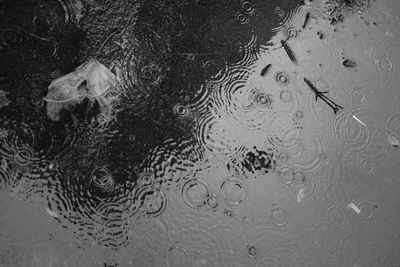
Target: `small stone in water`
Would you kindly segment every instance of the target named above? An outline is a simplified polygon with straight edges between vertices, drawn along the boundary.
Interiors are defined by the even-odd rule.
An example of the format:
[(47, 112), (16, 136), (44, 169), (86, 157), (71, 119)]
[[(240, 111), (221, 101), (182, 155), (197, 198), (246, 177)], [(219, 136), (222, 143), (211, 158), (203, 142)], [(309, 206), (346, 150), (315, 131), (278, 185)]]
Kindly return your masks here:
[(357, 65), (354, 61), (347, 59), (342, 62), (344, 63), (342, 63), (344, 67), (349, 68), (353, 68), (357, 66)]

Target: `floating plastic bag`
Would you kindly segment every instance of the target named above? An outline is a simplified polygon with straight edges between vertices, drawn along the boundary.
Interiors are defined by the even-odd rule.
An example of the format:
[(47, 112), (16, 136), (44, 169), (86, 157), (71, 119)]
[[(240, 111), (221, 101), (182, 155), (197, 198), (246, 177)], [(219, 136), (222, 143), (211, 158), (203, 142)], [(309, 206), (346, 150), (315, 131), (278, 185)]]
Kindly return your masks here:
[(0, 108), (4, 107), (10, 104), (11, 102), (7, 97), (7, 95), (8, 93), (2, 90), (0, 90)]
[(48, 88), (48, 92), (44, 99), (47, 103), (47, 114), (52, 120), (56, 121), (60, 119), (59, 115), (62, 109), (72, 111), (76, 104), (81, 104), (86, 97), (93, 102), (97, 100), (100, 106), (101, 113), (102, 112), (109, 109), (110, 103), (103, 98), (107, 93), (116, 88), (117, 83), (117, 79), (115, 75), (101, 63), (94, 59), (90, 59), (78, 67), (72, 72), (56, 79), (51, 82)]

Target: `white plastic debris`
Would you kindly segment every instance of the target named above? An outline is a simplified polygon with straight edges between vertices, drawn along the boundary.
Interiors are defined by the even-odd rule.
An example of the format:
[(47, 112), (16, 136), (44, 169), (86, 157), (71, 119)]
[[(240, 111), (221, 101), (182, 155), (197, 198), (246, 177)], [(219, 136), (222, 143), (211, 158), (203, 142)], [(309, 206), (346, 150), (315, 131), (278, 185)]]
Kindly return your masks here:
[(396, 136), (393, 134), (391, 133), (387, 135), (387, 140), (390, 145), (394, 147), (398, 147), (400, 146), (400, 142)]
[(117, 79), (115, 75), (101, 63), (94, 59), (90, 59), (78, 67), (72, 72), (56, 79), (51, 82), (48, 88), (48, 92), (44, 99), (47, 103), (47, 114), (51, 119), (55, 121), (59, 120), (59, 115), (62, 109), (72, 110), (76, 104), (80, 104), (86, 98), (90, 99), (93, 103), (96, 99), (100, 106), (100, 110), (103, 111), (109, 110), (110, 102), (104, 97), (107, 93), (116, 88), (117, 83)]
[(49, 208), (48, 207), (44, 207), (45, 211), (52, 217), (54, 218), (58, 218), (59, 217), (58, 213), (57, 213), (53, 211)]
[(365, 126), (367, 125), (359, 119), (359, 118), (354, 115), (352, 117), (358, 122), (362, 125)]
[(7, 97), (8, 92), (6, 92), (2, 90), (0, 90), (0, 108), (4, 107), (10, 104), (11, 102)]
[(361, 210), (352, 202), (351, 202), (347, 204), (347, 208), (350, 209), (352, 209), (356, 214), (360, 214), (361, 212)]
[(302, 200), (304, 196), (304, 188), (301, 188), (298, 193), (297, 198), (297, 203), (300, 203)]

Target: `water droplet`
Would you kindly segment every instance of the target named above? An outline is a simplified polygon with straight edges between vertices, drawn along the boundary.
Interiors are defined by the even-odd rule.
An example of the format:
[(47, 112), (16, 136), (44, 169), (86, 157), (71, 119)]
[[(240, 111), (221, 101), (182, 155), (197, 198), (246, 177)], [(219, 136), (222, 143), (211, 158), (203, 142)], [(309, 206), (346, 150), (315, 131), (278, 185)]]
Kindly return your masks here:
[(255, 245), (254, 244), (251, 244), (247, 245), (247, 250), (250, 258), (252, 259), (256, 259), (257, 253), (257, 249)]
[(246, 202), (248, 197), (248, 192), (247, 187), (240, 179), (236, 178), (230, 178), (223, 182), (221, 186), (221, 190), (224, 196), (225, 201), (227, 205), (235, 207), (239, 207), (243, 206)]
[(287, 211), (282, 207), (278, 206), (272, 207), (270, 217), (271, 223), (277, 227), (285, 227), (288, 223), (289, 215)]
[(229, 209), (224, 209), (224, 213), (227, 217), (232, 218), (233, 218), (234, 214), (233, 210)]
[(100, 189), (106, 192), (108, 192), (113, 191), (114, 187), (114, 180), (111, 174), (107, 168), (103, 167), (96, 167), (92, 172), (91, 178), (94, 185)]
[(156, 217), (162, 214), (166, 207), (167, 200), (165, 194), (161, 191), (151, 188), (147, 187), (143, 187), (143, 189), (139, 190), (135, 196), (136, 204), (144, 212), (146, 216), (155, 217)]
[(253, 14), (255, 11), (255, 10), (252, 4), (248, 1), (243, 1), (241, 5), (241, 6), (245, 13), (249, 14)]
[(285, 12), (282, 8), (278, 7), (275, 8), (275, 13), (281, 18), (283, 18), (285, 16)]
[(379, 69), (384, 72), (388, 72), (392, 71), (393, 67), (393, 63), (392, 62), (389, 58), (385, 57), (382, 57), (375, 61)]
[(249, 216), (244, 216), (242, 220), (243, 226), (247, 229), (252, 228), (250, 227), (254, 226), (255, 223), (254, 218), (253, 218)]
[(281, 183), (286, 185), (290, 185), (294, 182), (293, 180), (294, 176), (293, 178), (294, 173), (292, 167), (284, 165), (278, 168), (278, 171), (279, 179)]
[(294, 119), (297, 121), (302, 119), (304, 114), (303, 113), (301, 110), (297, 110), (294, 115)]
[(278, 83), (280, 85), (284, 86), (288, 85), (290, 81), (289, 77), (286, 73), (282, 72), (277, 72), (275, 75), (275, 79)]
[(298, 33), (296, 29), (295, 28), (291, 26), (292, 27), (288, 27), (285, 32), (286, 33), (286, 37), (289, 38), (296, 38)]
[(137, 182), (138, 186), (145, 187), (143, 186), (151, 187), (154, 183), (154, 179), (155, 181), (154, 175), (150, 172), (143, 172), (138, 175), (138, 177)]
[(178, 104), (173, 107), (174, 114), (175, 113), (178, 117), (183, 118), (185, 118), (189, 116), (190, 114), (190, 109), (186, 106)]
[(211, 194), (209, 198), (207, 200), (207, 205), (211, 210), (216, 211), (218, 208), (219, 202), (217, 196), (215, 194)]
[(305, 175), (302, 171), (298, 170), (296, 170), (295, 172), (294, 170), (293, 179), (295, 184), (300, 185), (305, 183), (306, 179)]
[(186, 206), (192, 209), (197, 209), (201, 208), (207, 203), (209, 198), (210, 198), (210, 192), (209, 187), (205, 182), (200, 180), (193, 179), (188, 181), (183, 185), (181, 192), (181, 197), (183, 201)]
[(285, 89), (280, 92), (280, 100), (281, 98), (282, 102), (287, 103), (291, 101), (292, 99), (292, 92), (289, 90)]
[(266, 109), (271, 109), (274, 102), (272, 95), (264, 92), (261, 92), (257, 90), (252, 90), (251, 93), (250, 99), (253, 107), (254, 106), (257, 109), (262, 111)]

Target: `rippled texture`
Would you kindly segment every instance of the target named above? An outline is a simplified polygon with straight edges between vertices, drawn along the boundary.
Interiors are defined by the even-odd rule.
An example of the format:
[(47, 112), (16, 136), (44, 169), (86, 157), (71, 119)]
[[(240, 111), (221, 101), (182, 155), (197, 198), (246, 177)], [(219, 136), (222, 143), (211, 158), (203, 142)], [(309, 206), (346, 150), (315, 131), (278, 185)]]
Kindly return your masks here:
[[(197, 1), (177, 0), (135, 1), (41, 0), (12, 2), (0, 1), (0, 61), (8, 63), (0, 65), (0, 199), (2, 216), (0, 222), (0, 265), (13, 266), (343, 266), (396, 266), (400, 260), (398, 245), (398, 191), (400, 185), (397, 178), (400, 132), (398, 54), (400, 5), (393, 0), (371, 1), (364, 0), (264, 1), (234, 0)], [(88, 59), (96, 59), (115, 75), (117, 82), (115, 90), (100, 99), (84, 100), (73, 108), (61, 111), (59, 122), (47, 119), (44, 97), (51, 81), (69, 73)], [(344, 107), (338, 112), (332, 112), (329, 102)], [(110, 112), (102, 112), (102, 107), (112, 103)]]

